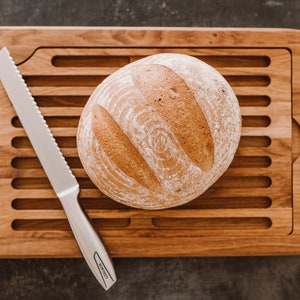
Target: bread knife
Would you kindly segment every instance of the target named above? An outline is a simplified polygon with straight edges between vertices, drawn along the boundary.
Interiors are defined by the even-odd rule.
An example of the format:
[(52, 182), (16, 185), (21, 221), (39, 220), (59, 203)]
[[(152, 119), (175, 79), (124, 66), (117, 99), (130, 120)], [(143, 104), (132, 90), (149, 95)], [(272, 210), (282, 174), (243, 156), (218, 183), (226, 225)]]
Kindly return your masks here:
[(47, 176), (54, 190), (62, 205), (80, 249), (87, 263), (94, 275), (106, 291), (116, 282), (116, 276), (112, 262), (101, 240), (93, 227), (91, 222), (81, 207), (78, 201), (78, 197), (80, 189), (77, 181), (71, 170), (67, 164), (53, 136), (36, 103), (12, 58), (7, 48), (4, 47), (0, 52), (0, 79), (9, 98), (22, 124)]

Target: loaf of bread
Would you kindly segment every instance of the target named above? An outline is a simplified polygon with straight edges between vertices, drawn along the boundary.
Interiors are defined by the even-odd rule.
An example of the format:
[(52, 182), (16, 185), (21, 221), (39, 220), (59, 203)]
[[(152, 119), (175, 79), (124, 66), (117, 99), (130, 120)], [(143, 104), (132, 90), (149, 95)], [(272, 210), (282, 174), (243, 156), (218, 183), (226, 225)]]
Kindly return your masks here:
[(150, 56), (131, 63), (115, 72), (104, 80), (93, 92), (82, 113), (79, 124), (77, 138), (79, 157), (89, 177), (100, 190), (109, 197), (128, 206), (146, 209), (161, 209), (181, 205), (196, 198), (209, 188), (224, 172), (232, 161), (239, 142), (241, 131), (241, 116), (238, 101), (232, 89), (225, 79), (212, 67), (196, 58), (182, 54), (165, 53)]

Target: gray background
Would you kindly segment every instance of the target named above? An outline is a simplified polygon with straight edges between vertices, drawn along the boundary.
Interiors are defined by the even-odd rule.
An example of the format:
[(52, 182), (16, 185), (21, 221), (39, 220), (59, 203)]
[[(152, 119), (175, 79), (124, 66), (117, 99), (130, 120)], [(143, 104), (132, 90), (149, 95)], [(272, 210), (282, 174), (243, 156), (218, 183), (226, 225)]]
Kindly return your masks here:
[[(117, 284), (107, 292), (100, 287), (82, 259), (0, 259), (0, 299), (119, 299), (173, 299), (240, 299), (300, 299), (300, 255), (290, 257), (232, 257), (206, 258), (141, 258), (132, 259), (122, 258), (114, 259), (118, 280)], [(232, 0), (219, 1), (201, 0), (197, 1), (181, 0), (168, 1), (124, 0), (112, 1), (98, 0), (87, 1), (57, 0), (47, 1), (19, 0), (0, 0), (0, 26), (30, 25), (34, 26), (43, 25), (58, 26), (62, 25), (79, 26), (188, 26), (211, 27), (271, 27), (300, 28), (300, 1), (276, 0), (250, 0), (246, 1)]]

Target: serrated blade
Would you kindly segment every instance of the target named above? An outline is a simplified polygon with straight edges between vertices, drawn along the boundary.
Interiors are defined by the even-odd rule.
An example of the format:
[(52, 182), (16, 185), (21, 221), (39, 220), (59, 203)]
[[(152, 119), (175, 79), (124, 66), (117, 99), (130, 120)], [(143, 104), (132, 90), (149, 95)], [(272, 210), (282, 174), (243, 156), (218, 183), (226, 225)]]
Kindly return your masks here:
[(116, 282), (116, 276), (113, 265), (107, 252), (102, 242), (87, 216), (81, 208), (78, 202), (79, 185), (66, 162), (54, 138), (34, 100), (27, 86), (7, 49), (3, 48), (0, 52), (0, 79), (13, 106), (41, 163), (42, 166), (53, 188), (61, 202), (71, 227), (80, 249), (86, 261), (94, 275), (106, 291)]
[(72, 173), (56, 143), (47, 125), (28, 88), (19, 72), (6, 47), (0, 51), (0, 78), (8, 96), (12, 103), (34, 149), (37, 154), (53, 188), (58, 196), (70, 189), (79, 188), (78, 182)]

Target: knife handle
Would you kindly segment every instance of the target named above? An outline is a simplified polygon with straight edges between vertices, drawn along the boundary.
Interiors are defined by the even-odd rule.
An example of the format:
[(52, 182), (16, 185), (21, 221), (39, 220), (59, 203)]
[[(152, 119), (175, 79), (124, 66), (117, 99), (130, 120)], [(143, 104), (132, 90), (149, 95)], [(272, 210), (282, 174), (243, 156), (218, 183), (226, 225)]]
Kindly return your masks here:
[(84, 257), (92, 272), (104, 289), (107, 290), (116, 282), (116, 277), (113, 265), (111, 260), (100, 238), (93, 227), (90, 220), (81, 207), (78, 201), (79, 185), (72, 190), (59, 196), (61, 202), (73, 232), (83, 256)]

